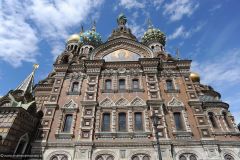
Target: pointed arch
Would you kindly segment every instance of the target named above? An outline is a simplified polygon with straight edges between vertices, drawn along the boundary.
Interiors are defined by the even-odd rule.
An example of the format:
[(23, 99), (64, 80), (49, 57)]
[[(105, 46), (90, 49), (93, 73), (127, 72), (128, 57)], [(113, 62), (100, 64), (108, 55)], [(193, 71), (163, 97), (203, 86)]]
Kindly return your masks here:
[(125, 106), (129, 104), (129, 101), (123, 97), (121, 98), (115, 102), (115, 105), (118, 106)]
[(68, 102), (69, 103), (63, 104), (65, 105), (61, 108), (66, 109), (77, 109), (78, 107), (77, 103), (72, 99)]
[(111, 99), (107, 97), (108, 98), (106, 98), (100, 102), (100, 106), (105, 107), (110, 107), (114, 105), (114, 103)]
[(184, 106), (183, 102), (179, 100), (175, 97), (171, 97), (173, 98), (168, 102), (168, 106)]
[(29, 137), (28, 133), (25, 133), (25, 134), (21, 136), (15, 149), (14, 154), (24, 154), (27, 148), (27, 146), (29, 142)]
[(132, 106), (144, 106), (147, 104), (143, 101), (144, 100), (139, 97), (137, 97), (133, 99), (130, 104)]

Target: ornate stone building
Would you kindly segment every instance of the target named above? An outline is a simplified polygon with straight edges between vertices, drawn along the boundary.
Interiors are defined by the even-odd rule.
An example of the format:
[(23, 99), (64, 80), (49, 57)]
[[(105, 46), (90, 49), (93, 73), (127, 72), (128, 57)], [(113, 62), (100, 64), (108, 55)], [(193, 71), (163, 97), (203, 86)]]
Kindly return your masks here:
[[(66, 47), (62, 54), (57, 57), (53, 70), (48, 77), (37, 84), (34, 89), (34, 95), (38, 113), (43, 111), (43, 116), (36, 132), (34, 140), (30, 141), (31, 154), (41, 154), (44, 160), (158, 160), (158, 145), (156, 137), (159, 137), (162, 160), (240, 160), (240, 133), (229, 110), (229, 105), (221, 100), (221, 95), (209, 86), (201, 84), (199, 75), (190, 71), (191, 60), (184, 60), (173, 57), (165, 51), (166, 38), (164, 33), (150, 25), (140, 41), (132, 34), (130, 29), (126, 26), (127, 20), (125, 16), (121, 14), (117, 20), (118, 27), (113, 30), (107, 41), (103, 43), (94, 24), (91, 30), (81, 32), (73, 35), (67, 40)], [(154, 128), (152, 117), (158, 117), (158, 122)]]

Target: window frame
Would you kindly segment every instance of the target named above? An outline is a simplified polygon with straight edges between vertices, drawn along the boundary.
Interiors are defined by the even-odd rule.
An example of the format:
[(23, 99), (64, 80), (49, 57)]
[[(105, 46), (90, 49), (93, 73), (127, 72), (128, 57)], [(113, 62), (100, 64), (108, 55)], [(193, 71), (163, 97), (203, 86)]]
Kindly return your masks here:
[[(143, 124), (144, 126), (143, 121), (143, 113), (141, 112), (135, 112), (134, 115), (134, 130), (137, 131), (144, 131), (144, 127)], [(137, 128), (138, 124), (137, 126), (137, 122), (136, 116), (137, 114), (141, 115), (138, 117), (141, 117), (140, 121), (141, 119), (141, 127), (139, 128)]]
[[(111, 113), (109, 112), (104, 112), (102, 115), (102, 117), (101, 124), (102, 122), (101, 127), (101, 131), (104, 132), (110, 132), (111, 130)], [(106, 129), (106, 125), (105, 127), (106, 124), (105, 124), (104, 120), (105, 122), (104, 117), (105, 115), (109, 115), (109, 123), (107, 125), (108, 125)]]

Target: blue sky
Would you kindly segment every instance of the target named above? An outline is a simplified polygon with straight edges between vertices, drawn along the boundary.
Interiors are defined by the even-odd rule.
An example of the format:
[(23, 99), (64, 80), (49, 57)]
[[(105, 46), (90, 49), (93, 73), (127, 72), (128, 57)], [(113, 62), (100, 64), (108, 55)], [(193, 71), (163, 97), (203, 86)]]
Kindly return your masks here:
[(175, 56), (176, 47), (180, 49), (180, 57), (183, 59), (193, 59), (192, 70), (201, 73), (201, 83), (210, 85), (222, 94), (222, 99), (230, 104), (230, 109), (235, 117), (236, 121), (240, 123), (240, 20), (240, 0), (202, 0), (200, 1), (192, 0), (106, 0), (15, 0), (0, 0), (0, 95), (4, 95), (8, 90), (16, 88), (19, 83), (31, 72), (33, 63), (38, 63), (40, 66), (36, 74), (36, 82), (46, 77), (52, 69), (52, 65), (57, 55), (61, 54), (65, 46), (65, 42), (69, 35), (79, 32), (82, 24), (86, 30), (91, 27), (92, 20), (96, 20), (97, 30), (101, 35), (104, 42), (111, 33), (112, 29), (116, 27), (116, 17), (122, 12), (128, 17), (128, 25), (139, 40), (147, 28), (147, 19), (150, 18), (154, 26), (160, 29), (166, 34), (167, 38), (166, 51)]

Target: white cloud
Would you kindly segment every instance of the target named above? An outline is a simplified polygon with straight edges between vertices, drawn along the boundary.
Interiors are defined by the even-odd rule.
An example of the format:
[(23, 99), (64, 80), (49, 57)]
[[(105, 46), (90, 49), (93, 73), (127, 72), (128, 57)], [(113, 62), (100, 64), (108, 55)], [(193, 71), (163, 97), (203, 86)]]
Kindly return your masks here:
[(199, 4), (192, 0), (172, 0), (172, 2), (164, 5), (164, 10), (163, 14), (165, 15), (169, 15), (171, 21), (176, 21), (182, 19), (184, 15), (189, 16), (191, 16), (197, 8), (198, 8)]
[(161, 6), (164, 1), (165, 0), (154, 0), (152, 1), (154, 6), (157, 10), (161, 7)]
[(222, 4), (218, 4), (214, 5), (211, 9), (208, 10), (211, 12), (213, 12), (221, 8), (222, 6)]
[(120, 4), (119, 5), (127, 9), (138, 8), (144, 8), (145, 6), (145, 5), (142, 1), (142, 3), (136, 0), (120, 0)]
[(131, 30), (134, 35), (140, 40), (140, 39), (143, 35), (146, 30), (143, 26), (139, 25), (134, 22), (131, 23), (127, 25)]
[(97, 9), (100, 7), (104, 0), (61, 0), (63, 1), (55, 0), (49, 0), (39, 1), (35, 0), (23, 1), (18, 0), (14, 1), (4, 0), (0, 3), (0, 59), (10, 63), (11, 65), (16, 67), (21, 65), (22, 61), (35, 62), (36, 58), (38, 49), (38, 43), (42, 38), (51, 44), (50, 45), (52, 48), (52, 52), (55, 57), (57, 48), (59, 48), (59, 43), (63, 43), (69, 34), (69, 30), (73, 27), (80, 24), (82, 22), (91, 14), (96, 18), (99, 13)]
[(202, 28), (205, 24), (206, 23), (201, 23), (197, 25), (197, 27), (192, 28), (188, 30), (187, 31), (183, 25), (182, 25), (176, 29), (173, 33), (168, 36), (168, 39), (171, 40), (179, 38), (185, 38), (185, 39), (190, 37), (195, 33), (201, 30)]
[(38, 47), (37, 46), (38, 40), (36, 31), (27, 23), (27, 20), (24, 14), (25, 10), (22, 10), (22, 4), (18, 1), (9, 1), (5, 0), (7, 1), (2, 1), (2, 3), (0, 3), (0, 59), (1, 59), (11, 64), (12, 66), (17, 67), (21, 65), (23, 61), (31, 62), (35, 62), (36, 60), (37, 51)]
[(240, 49), (234, 49), (218, 55), (225, 55), (220, 57), (212, 57), (211, 60), (207, 60), (202, 62), (194, 62), (192, 63), (192, 67), (193, 71), (195, 71), (199, 72), (202, 76), (201, 75), (202, 80), (201, 80), (203, 83), (210, 84), (217, 86), (227, 87), (225, 84), (229, 84), (227, 85), (229, 88), (231, 84), (232, 85), (239, 84), (240, 78), (240, 68), (239, 70), (240, 62), (239, 60), (240, 56)]
[[(52, 44), (52, 52), (55, 57), (57, 54), (56, 52), (61, 48), (59, 44), (60, 41), (65, 41), (66, 37), (69, 36), (69, 29), (80, 24), (92, 13), (94, 19), (99, 17), (99, 13), (97, 10), (98, 6), (99, 8), (103, 2), (103, 0), (67, 0), (61, 1), (57, 0), (39, 1), (32, 0), (32, 1), (26, 4), (27, 13), (32, 16), (30, 17), (34, 22), (40, 30), (40, 32), (43, 36), (45, 38)], [(63, 46), (65, 45), (60, 45)]]

